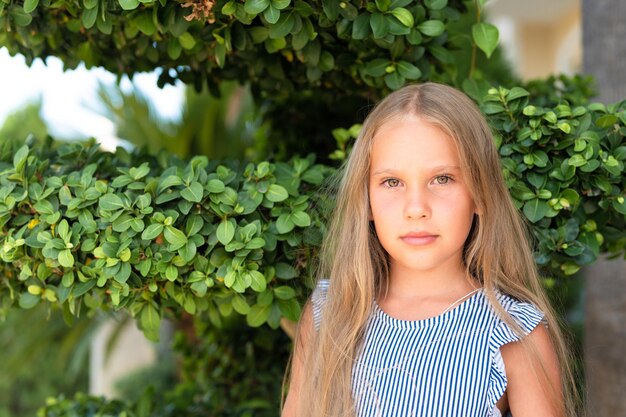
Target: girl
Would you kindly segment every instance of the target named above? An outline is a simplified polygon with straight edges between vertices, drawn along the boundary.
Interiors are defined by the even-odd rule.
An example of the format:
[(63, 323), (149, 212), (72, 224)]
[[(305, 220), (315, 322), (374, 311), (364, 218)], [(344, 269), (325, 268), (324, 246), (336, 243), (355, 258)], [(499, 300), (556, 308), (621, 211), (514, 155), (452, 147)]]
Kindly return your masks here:
[(344, 169), (335, 210), (323, 249), (318, 284), (302, 315), (292, 364), (290, 385), (282, 417), (369, 417), (500, 416), (510, 412), (516, 417), (573, 415), (572, 382), (563, 335), (541, 287), (524, 225), (508, 194), (489, 127), (473, 102), (458, 90), (442, 85), (429, 83), (404, 87), (388, 96), (368, 116)]

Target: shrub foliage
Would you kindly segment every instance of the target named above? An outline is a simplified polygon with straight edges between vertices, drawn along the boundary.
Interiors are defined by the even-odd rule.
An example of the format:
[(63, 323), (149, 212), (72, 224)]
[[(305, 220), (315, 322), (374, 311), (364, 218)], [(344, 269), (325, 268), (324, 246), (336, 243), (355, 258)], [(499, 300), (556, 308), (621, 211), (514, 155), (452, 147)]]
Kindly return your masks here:
[[(251, 82), (255, 90), (275, 96), (322, 84), (336, 92), (365, 91), (368, 87), (397, 89), (408, 80), (424, 80), (446, 72), (443, 68), (454, 60), (449, 51), (470, 43), (467, 38), (449, 38), (446, 28), (466, 10), (462, 2), (457, 0), (378, 0), (374, 2), (326, 0), (250, 0), (240, 1), (190, 0), (186, 2), (171, 0), (1, 0), (0, 5), (0, 27), (6, 28), (0, 36), (0, 46), (6, 46), (11, 54), (21, 53), (31, 62), (38, 57), (58, 56), (71, 69), (83, 61), (88, 67), (101, 66), (115, 73), (132, 75), (137, 72), (162, 68), (160, 83), (171, 83), (178, 80), (200, 87), (205, 81), (215, 90), (220, 81), (227, 79)], [(477, 44), (490, 54), (498, 41), (491, 25), (479, 23), (473, 35)]]

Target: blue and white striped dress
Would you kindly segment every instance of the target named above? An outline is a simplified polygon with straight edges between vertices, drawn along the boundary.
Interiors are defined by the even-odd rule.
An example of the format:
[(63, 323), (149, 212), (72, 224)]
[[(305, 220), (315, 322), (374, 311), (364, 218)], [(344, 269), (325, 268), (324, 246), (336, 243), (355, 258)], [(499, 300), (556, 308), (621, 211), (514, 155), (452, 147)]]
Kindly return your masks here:
[[(499, 348), (507, 343), (516, 341), (520, 339), (505, 322), (500, 319), (490, 306), (484, 292), (480, 290), (454, 308), (438, 316), (422, 320), (410, 321), (396, 319), (388, 315), (375, 303), (373, 313), (366, 327), (363, 344), (354, 366), (352, 376), (352, 386), (358, 417), (490, 417), (501, 416), (495, 404), (506, 390), (507, 378)], [(499, 293), (498, 298), (504, 308), (521, 326), (527, 334), (542, 321), (543, 315), (534, 305), (518, 301)], [(329, 280), (320, 280), (312, 296), (312, 309), (315, 326), (319, 328)]]

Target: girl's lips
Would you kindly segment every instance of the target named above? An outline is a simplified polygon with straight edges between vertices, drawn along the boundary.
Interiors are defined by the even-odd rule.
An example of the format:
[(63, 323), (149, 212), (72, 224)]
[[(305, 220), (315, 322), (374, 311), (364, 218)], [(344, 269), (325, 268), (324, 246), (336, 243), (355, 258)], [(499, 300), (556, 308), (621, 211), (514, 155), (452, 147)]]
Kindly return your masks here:
[(429, 244), (435, 241), (438, 236), (424, 233), (409, 233), (409, 234), (402, 236), (401, 239), (404, 242), (411, 245), (424, 245)]

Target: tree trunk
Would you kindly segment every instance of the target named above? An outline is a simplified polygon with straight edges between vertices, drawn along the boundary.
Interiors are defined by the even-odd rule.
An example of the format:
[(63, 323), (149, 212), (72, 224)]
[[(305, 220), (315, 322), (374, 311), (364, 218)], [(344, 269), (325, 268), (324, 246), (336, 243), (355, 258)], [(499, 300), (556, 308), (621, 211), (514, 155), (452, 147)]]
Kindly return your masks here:
[[(626, 355), (623, 350), (626, 345), (626, 262), (622, 260), (602, 260), (586, 270), (585, 337), (584, 348), (587, 391), (587, 409), (589, 416), (626, 416)], [(622, 0), (582, 0), (584, 72), (594, 76), (599, 90), (598, 102), (613, 103), (626, 98), (626, 44), (626, 2)]]
[(622, 0), (582, 0), (583, 30), (583, 64), (585, 73), (594, 76), (599, 90), (598, 101), (605, 103), (611, 103), (626, 99), (626, 45), (626, 2)]

